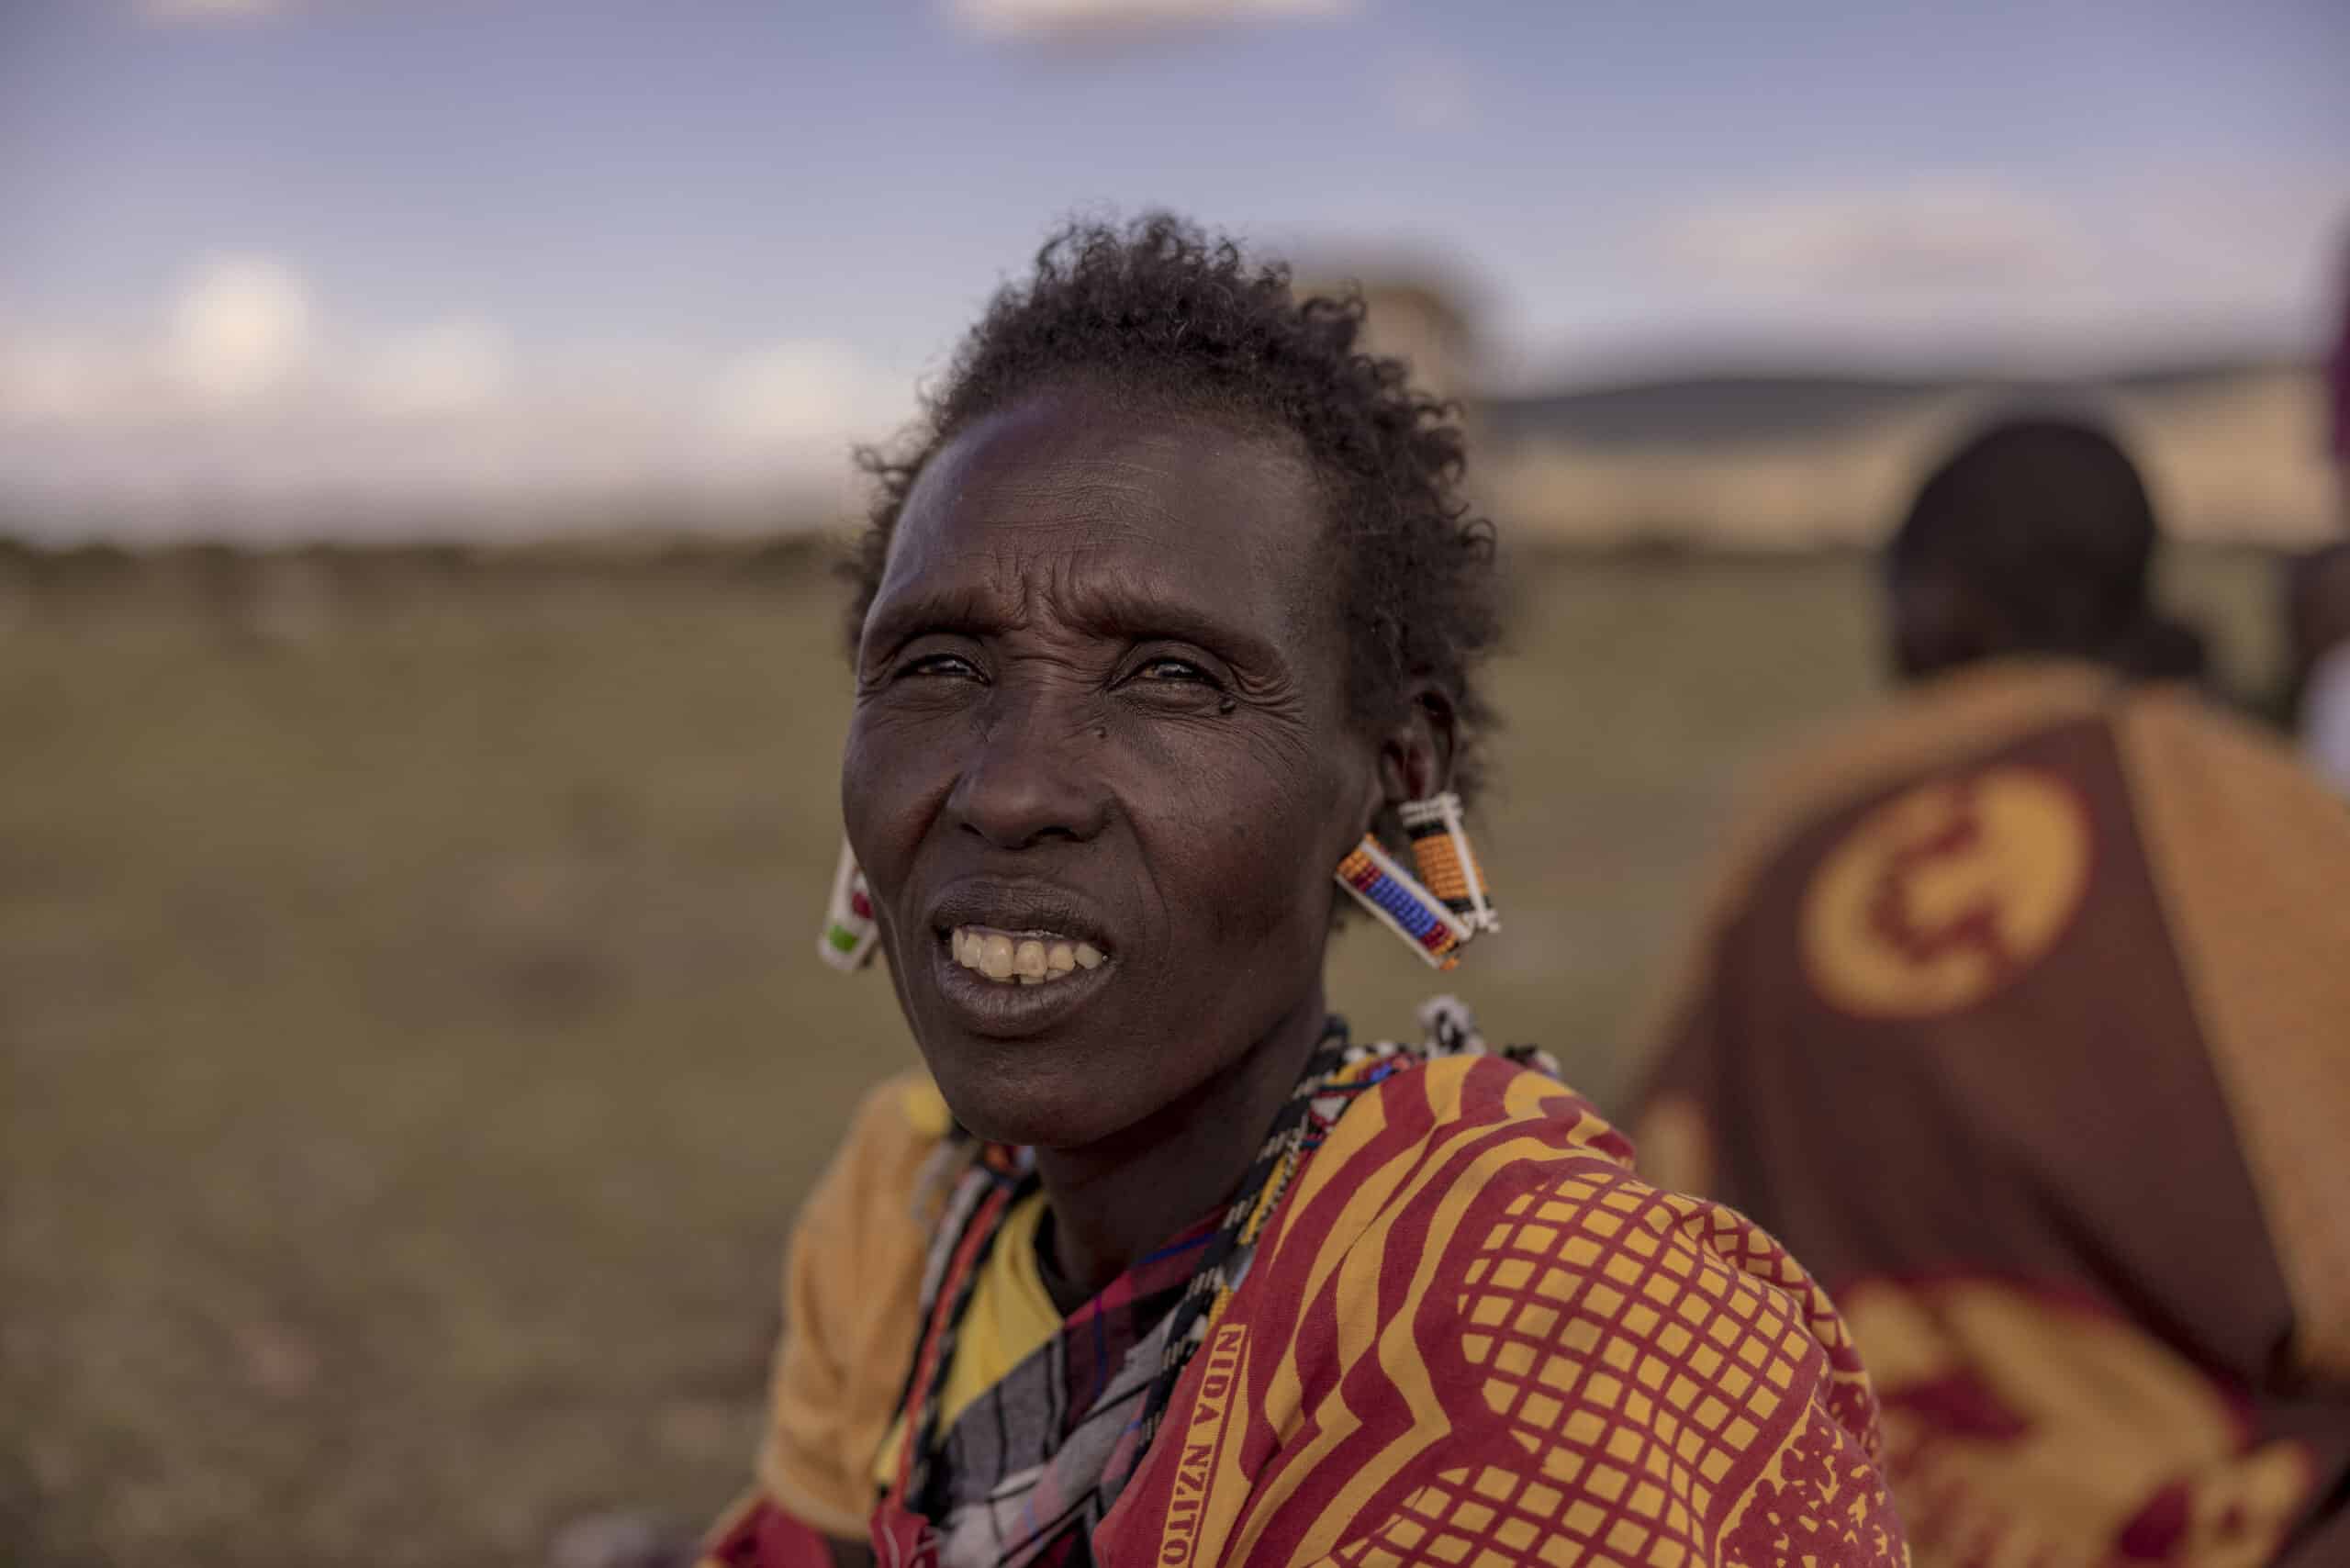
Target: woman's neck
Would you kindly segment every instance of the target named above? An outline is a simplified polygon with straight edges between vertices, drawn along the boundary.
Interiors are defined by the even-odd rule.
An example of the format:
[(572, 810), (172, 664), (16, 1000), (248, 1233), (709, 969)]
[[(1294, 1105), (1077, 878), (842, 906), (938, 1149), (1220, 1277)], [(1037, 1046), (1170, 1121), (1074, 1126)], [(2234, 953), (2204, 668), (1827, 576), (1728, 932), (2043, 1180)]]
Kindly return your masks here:
[(1327, 1023), (1324, 991), (1318, 980), (1305, 999), (1239, 1059), (1194, 1091), (1110, 1138), (1080, 1149), (1036, 1149), (1037, 1166), (1050, 1210), (1050, 1250), (1044, 1276), (1057, 1305), (1065, 1315), (1091, 1298), (1146, 1254), (1228, 1200), (1254, 1159), (1276, 1114), (1293, 1091)]

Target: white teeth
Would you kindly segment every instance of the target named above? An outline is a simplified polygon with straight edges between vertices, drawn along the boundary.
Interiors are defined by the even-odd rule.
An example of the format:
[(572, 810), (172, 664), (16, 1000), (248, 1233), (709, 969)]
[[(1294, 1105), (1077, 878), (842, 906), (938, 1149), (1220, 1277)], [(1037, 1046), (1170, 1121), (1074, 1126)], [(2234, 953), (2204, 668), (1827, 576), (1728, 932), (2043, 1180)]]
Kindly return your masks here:
[(1058, 937), (1049, 933), (1016, 934), (987, 927), (958, 926), (950, 933), (950, 950), (957, 964), (998, 982), (1013, 981), (1024, 986), (1048, 984), (1080, 971), (1096, 969), (1106, 961), (1106, 955), (1091, 943)]
[(1000, 934), (990, 934), (981, 938), (979, 961), (976, 967), (990, 979), (1000, 980), (1011, 978), (1013, 972), (1014, 961), (1013, 946), (1010, 937)]

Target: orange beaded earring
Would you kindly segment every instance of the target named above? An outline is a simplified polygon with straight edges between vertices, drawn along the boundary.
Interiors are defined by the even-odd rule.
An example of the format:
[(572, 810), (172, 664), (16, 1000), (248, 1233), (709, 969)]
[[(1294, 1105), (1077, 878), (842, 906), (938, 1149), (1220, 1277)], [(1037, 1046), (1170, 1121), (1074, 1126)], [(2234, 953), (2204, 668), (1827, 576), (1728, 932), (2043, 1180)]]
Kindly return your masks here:
[(1457, 967), (1460, 949), (1478, 935), (1501, 928), (1463, 825), (1459, 796), (1448, 791), (1398, 808), (1419, 875), (1407, 871), (1370, 834), (1339, 863), (1337, 879), (1379, 921), (1441, 971)]

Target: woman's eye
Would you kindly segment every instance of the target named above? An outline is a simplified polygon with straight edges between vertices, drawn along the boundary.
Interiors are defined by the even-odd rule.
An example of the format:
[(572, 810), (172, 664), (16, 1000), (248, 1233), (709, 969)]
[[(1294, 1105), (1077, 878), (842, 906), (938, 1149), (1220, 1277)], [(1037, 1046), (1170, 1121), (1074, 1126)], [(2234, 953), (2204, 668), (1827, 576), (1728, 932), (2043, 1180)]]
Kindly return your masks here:
[(1145, 663), (1136, 673), (1138, 679), (1164, 682), (1189, 682), (1214, 685), (1214, 678), (1197, 665), (1180, 658), (1168, 656), (1154, 658)]
[(944, 677), (957, 678), (979, 678), (980, 673), (975, 664), (965, 656), (954, 654), (940, 653), (922, 656), (911, 661), (900, 670), (901, 677)]

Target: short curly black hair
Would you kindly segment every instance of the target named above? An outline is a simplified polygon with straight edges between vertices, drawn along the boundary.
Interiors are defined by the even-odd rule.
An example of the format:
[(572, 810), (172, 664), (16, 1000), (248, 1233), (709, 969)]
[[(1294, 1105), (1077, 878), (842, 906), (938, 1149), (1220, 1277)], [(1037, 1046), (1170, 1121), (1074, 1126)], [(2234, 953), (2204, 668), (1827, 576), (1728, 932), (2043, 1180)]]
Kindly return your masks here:
[(957, 353), (942, 383), (924, 395), (923, 418), (896, 448), (857, 454), (876, 489), (866, 532), (846, 570), (856, 590), (847, 625), (852, 652), (881, 580), (896, 522), (924, 465), (970, 423), (1048, 384), (1088, 382), (1293, 434), (1322, 480), (1343, 560), (1351, 647), (1348, 694), (1358, 721), (1380, 728), (1402, 716), (1416, 682), (1430, 682), (1448, 696), (1455, 714), (1454, 789), (1470, 797), (1482, 778), (1482, 737), (1493, 725), (1478, 669), (1499, 635), (1494, 530), (1460, 496), (1466, 454), (1456, 407), (1413, 387), (1405, 363), (1360, 351), (1366, 308), (1358, 290), (1296, 298), (1286, 265), (1248, 258), (1237, 244), (1169, 214), (1151, 212), (1125, 224), (1071, 221), (1041, 246), (1030, 279), (1001, 289)]

